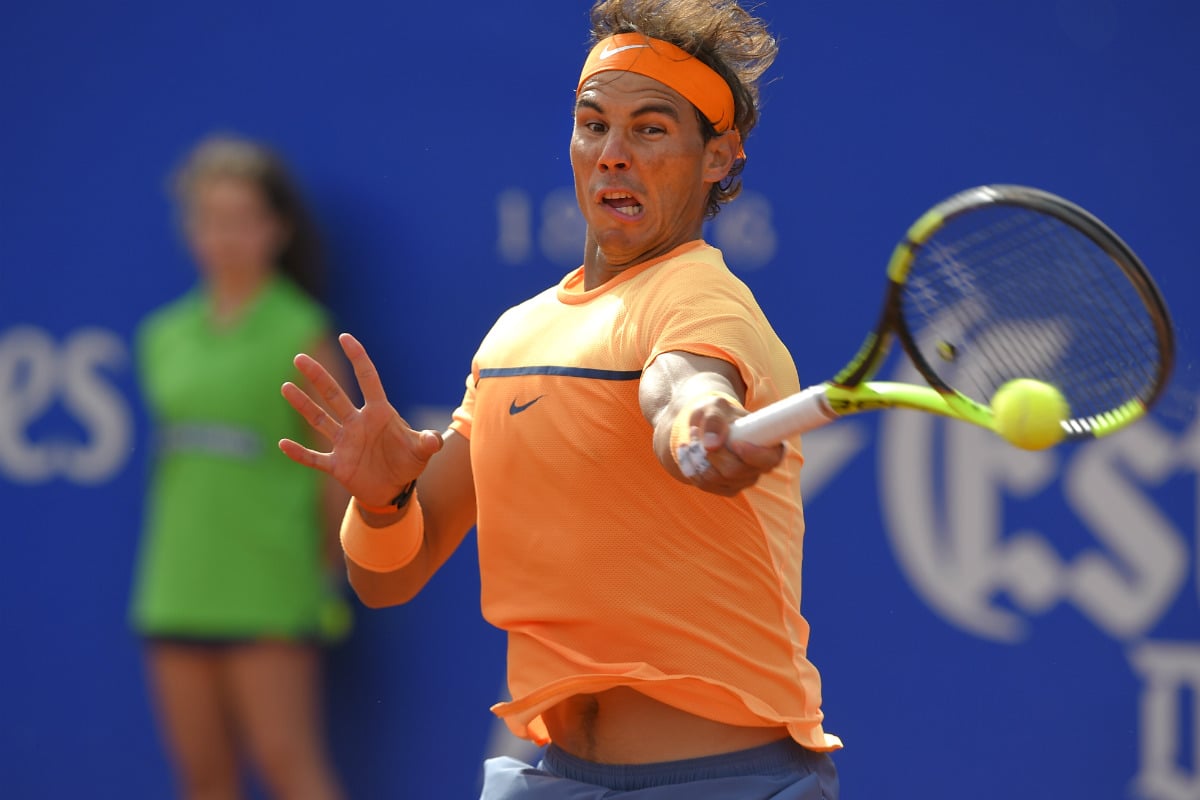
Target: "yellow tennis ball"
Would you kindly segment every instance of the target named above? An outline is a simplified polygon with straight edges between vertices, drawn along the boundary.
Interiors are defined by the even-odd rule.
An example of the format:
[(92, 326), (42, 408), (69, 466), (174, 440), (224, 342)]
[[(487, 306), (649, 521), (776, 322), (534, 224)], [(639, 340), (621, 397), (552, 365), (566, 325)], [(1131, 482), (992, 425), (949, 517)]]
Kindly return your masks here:
[(1070, 417), (1069, 405), (1060, 391), (1050, 384), (1031, 379), (1016, 379), (1003, 384), (993, 396), (991, 405), (995, 420), (995, 431), (1015, 446), (1029, 450), (1041, 450), (1057, 444), (1066, 435), (1062, 423)]

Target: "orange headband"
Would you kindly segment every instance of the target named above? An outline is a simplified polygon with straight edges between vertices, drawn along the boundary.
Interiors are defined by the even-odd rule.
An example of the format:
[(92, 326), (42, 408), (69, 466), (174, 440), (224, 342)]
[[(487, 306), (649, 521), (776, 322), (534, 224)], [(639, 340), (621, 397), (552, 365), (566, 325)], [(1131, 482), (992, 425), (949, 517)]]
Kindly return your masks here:
[(724, 79), (704, 63), (673, 44), (638, 33), (616, 34), (599, 42), (591, 51), (584, 65), (577, 89), (577, 97), (587, 79), (600, 72), (615, 70), (629, 71), (657, 80), (680, 94), (704, 114), (719, 134), (731, 130), (734, 120), (734, 103), (732, 91)]

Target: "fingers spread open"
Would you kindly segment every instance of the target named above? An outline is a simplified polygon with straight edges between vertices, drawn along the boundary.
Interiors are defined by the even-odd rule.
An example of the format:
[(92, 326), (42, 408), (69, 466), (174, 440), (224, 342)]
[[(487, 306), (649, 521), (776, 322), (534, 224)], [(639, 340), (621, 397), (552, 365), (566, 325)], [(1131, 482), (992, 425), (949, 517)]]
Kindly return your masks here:
[(310, 449), (290, 439), (281, 439), (278, 444), (281, 451), (289, 458), (300, 465), (312, 468), (328, 473), (332, 470), (332, 455), (328, 453), (321, 453)]
[(293, 383), (285, 382), (281, 389), (281, 393), (287, 401), (309, 424), (313, 429), (332, 442), (340, 427), (339, 422), (333, 418), (305, 392)]
[(387, 397), (377, 370), (362, 344), (355, 337), (348, 333), (342, 333), (339, 337), (339, 342), (353, 369), (365, 403), (387, 403)]
[(321, 364), (311, 357), (302, 353), (295, 357), (294, 364), (311, 385), (314, 391), (323, 398), (332, 412), (336, 415), (338, 419), (343, 420), (357, 411), (356, 407), (339, 384)]

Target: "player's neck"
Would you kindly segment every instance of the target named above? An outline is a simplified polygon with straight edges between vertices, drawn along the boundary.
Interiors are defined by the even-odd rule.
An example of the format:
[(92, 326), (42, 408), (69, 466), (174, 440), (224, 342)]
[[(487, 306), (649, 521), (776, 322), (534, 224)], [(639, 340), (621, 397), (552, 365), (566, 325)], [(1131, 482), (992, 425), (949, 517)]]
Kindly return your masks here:
[(212, 321), (217, 327), (227, 327), (236, 323), (242, 316), (245, 311), (270, 280), (270, 273), (259, 274), (209, 280), (208, 291)]
[(642, 251), (634, 250), (627, 252), (613, 247), (602, 248), (589, 231), (586, 240), (583, 268), (584, 287), (585, 291), (597, 288), (623, 273), (629, 270), (662, 257), (683, 245), (701, 238), (701, 231), (697, 230), (694, 235), (685, 236), (662, 243)]

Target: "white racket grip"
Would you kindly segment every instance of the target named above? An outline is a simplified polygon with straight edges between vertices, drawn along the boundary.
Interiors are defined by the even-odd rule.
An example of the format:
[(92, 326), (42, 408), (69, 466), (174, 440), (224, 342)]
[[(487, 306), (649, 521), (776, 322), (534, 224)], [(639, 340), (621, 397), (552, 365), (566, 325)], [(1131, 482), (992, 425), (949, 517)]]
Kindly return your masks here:
[(839, 415), (831, 408), (827, 400), (825, 384), (817, 384), (733, 421), (728, 439), (744, 441), (763, 446), (775, 445), (794, 435), (800, 434), (823, 426), (837, 419)]

